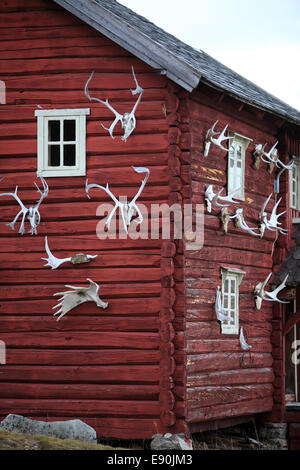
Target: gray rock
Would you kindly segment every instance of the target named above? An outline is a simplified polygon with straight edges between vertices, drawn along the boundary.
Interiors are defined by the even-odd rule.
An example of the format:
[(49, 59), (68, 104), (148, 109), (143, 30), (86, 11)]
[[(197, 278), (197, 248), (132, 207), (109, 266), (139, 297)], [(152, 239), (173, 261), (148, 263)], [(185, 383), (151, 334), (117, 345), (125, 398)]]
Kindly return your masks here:
[(78, 419), (70, 420), (66, 421), (46, 422), (34, 420), (15, 414), (9, 414), (0, 424), (0, 429), (3, 429), (14, 432), (28, 434), (35, 434), (63, 439), (67, 439), (84, 441), (97, 443), (97, 438), (96, 431), (90, 426)]
[(184, 435), (167, 433), (164, 435), (160, 434), (156, 434), (152, 436), (152, 440), (150, 446), (152, 450), (193, 450), (192, 440), (186, 439)]

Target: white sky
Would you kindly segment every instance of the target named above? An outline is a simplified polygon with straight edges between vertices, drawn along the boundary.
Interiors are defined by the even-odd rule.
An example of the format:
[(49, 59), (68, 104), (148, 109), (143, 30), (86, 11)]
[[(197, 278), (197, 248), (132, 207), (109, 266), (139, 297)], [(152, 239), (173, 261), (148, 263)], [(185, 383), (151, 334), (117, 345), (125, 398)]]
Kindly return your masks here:
[(201, 49), (246, 78), (300, 111), (300, 0), (117, 0), (196, 49)]

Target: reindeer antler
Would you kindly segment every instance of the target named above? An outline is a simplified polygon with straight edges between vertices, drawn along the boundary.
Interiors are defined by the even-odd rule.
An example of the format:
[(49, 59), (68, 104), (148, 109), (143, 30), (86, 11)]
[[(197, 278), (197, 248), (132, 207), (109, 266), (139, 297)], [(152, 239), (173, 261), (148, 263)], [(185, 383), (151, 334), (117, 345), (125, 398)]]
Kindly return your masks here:
[(115, 116), (115, 118), (113, 122), (108, 129), (102, 124), (101, 124), (103, 128), (109, 132), (110, 136), (114, 139), (113, 132), (116, 125), (120, 120), (123, 130), (124, 128), (124, 134), (121, 139), (125, 142), (131, 133), (132, 133), (136, 126), (136, 122), (135, 113), (144, 91), (139, 85), (135, 75), (133, 65), (132, 67), (132, 72), (133, 76), (136, 86), (136, 90), (131, 90), (132, 95), (139, 94), (138, 98), (130, 113), (124, 113), (123, 115), (119, 113), (109, 104), (108, 99), (104, 101), (100, 99), (95, 97), (91, 97), (89, 93), (88, 86), (93, 76), (94, 72), (92, 72), (84, 87), (85, 96), (91, 101), (93, 100), (105, 105)]
[(7, 224), (13, 231), (16, 222), (22, 213), (22, 220), (20, 224), (19, 231), (22, 235), (25, 233), (25, 217), (29, 220), (31, 228), (30, 227), (29, 233), (33, 234), (37, 234), (37, 227), (40, 222), (40, 218), (39, 207), (44, 198), (48, 195), (48, 186), (46, 182), (43, 177), (40, 177), (43, 185), (44, 190), (43, 193), (36, 183), (35, 184), (38, 190), (41, 195), (41, 197), (35, 206), (31, 206), (28, 208), (23, 204), (17, 193), (18, 189), (17, 185), (14, 193), (1, 193), (0, 196), (11, 196), (17, 201), (21, 208), (21, 209), (17, 214), (13, 221)]

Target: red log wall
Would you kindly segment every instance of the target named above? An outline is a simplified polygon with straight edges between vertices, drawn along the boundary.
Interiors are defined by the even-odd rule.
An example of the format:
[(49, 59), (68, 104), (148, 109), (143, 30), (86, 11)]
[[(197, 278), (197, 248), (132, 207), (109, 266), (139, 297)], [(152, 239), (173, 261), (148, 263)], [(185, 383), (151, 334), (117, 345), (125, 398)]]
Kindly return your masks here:
[[(79, 418), (95, 427), (100, 436), (124, 438), (150, 438), (156, 432), (183, 431), (183, 352), (175, 344), (176, 331), (183, 331), (182, 319), (177, 320), (173, 306), (176, 300), (175, 280), (180, 274), (174, 267), (178, 247), (160, 240), (99, 240), (96, 236), (96, 210), (100, 202), (111, 202), (104, 192), (93, 190), (92, 199), (88, 200), (85, 193), (85, 177), (67, 178), (47, 178), (49, 194), (40, 207), (41, 219), (37, 236), (18, 235), (18, 222), (14, 232), (4, 224), (11, 221), (19, 209), (12, 197), (1, 197), (0, 250), (1, 285), (0, 290), (0, 339), (6, 343), (8, 364), (0, 366), (0, 417), (12, 412), (47, 420)], [(0, 174), (6, 177), (1, 184), (1, 192), (12, 192), (18, 183), (21, 200), (28, 205), (36, 201), (37, 129), (34, 113), (35, 109), (89, 107), (91, 112), (87, 119), (87, 175), (89, 181), (104, 185), (108, 182), (116, 195), (134, 196), (142, 179), (132, 171), (131, 165), (148, 167), (151, 175), (138, 201), (149, 207), (151, 203), (167, 202), (172, 188), (168, 161), (170, 144), (176, 147), (176, 122), (172, 117), (177, 105), (165, 78), (157, 75), (151, 68), (50, 1), (45, 0), (3, 1), (0, 7), (1, 45), (0, 75), (7, 88), (7, 103), (0, 107), (1, 135)], [(131, 69), (132, 64), (140, 84), (145, 91), (136, 113), (137, 127), (126, 143), (121, 141), (122, 129), (116, 126), (114, 141), (99, 123), (109, 126), (114, 116), (105, 106), (88, 102), (84, 94), (84, 85), (93, 69), (95, 73), (90, 89), (97, 97), (109, 99), (119, 112), (129, 111), (136, 100), (129, 91), (134, 85)], [(84, 303), (57, 322), (51, 311), (57, 300), (52, 294), (65, 290), (64, 284), (86, 285), (88, 276), (101, 285), (100, 297), (110, 304), (107, 310), (98, 309), (94, 303)], [(45, 267), (41, 257), (45, 257), (44, 240), (46, 234), (53, 254), (63, 258), (79, 252), (99, 255), (91, 264), (76, 266), (65, 264), (55, 271)]]
[[(264, 302), (260, 311), (255, 308), (253, 293), (255, 285), (266, 277), (273, 268), (272, 250), (276, 234), (266, 230), (262, 240), (237, 228), (230, 221), (228, 235), (223, 233), (218, 209), (209, 214), (205, 208), (204, 246), (201, 250), (186, 253), (185, 277), (187, 290), (186, 297), (187, 398), (186, 403), (187, 420), (193, 430), (201, 430), (214, 421), (220, 422), (223, 418), (246, 416), (271, 410), (273, 405), (273, 362), (271, 341), (273, 309), (272, 303)], [(256, 143), (274, 143), (279, 129), (277, 123), (269, 117), (224, 95), (200, 84), (200, 88), (185, 104), (185, 113), (190, 116), (190, 122), (185, 127), (182, 137), (182, 144), (190, 153), (192, 199), (193, 203), (205, 204), (204, 195), (207, 186), (213, 183), (215, 191), (227, 185), (227, 153), (212, 144), (208, 158), (203, 157), (203, 145), (207, 131), (218, 118), (218, 129), (222, 129), (227, 123), (229, 129), (252, 139), (246, 153), (245, 172), (245, 202), (239, 201), (238, 207), (243, 207), (245, 219), (250, 227), (258, 226), (258, 215), (262, 205), (272, 191), (274, 204), (274, 172), (270, 175), (267, 164), (261, 162), (259, 170), (254, 169), (252, 152)], [(241, 269), (246, 272), (240, 286), (239, 324), (244, 327), (251, 348), (251, 357), (242, 351), (239, 342), (239, 336), (222, 334), (214, 309), (217, 285), (221, 285), (220, 266), (229, 266)], [(235, 211), (235, 205), (228, 208), (231, 216)]]

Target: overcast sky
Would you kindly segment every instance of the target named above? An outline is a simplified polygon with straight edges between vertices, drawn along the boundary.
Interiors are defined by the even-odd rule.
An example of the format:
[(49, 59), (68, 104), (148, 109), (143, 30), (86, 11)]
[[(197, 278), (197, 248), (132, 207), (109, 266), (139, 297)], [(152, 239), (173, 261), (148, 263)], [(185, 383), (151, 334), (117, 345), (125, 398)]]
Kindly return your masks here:
[(204, 51), (232, 69), (263, 88), (267, 91), (300, 111), (300, 0), (117, 0), (193, 47)]

